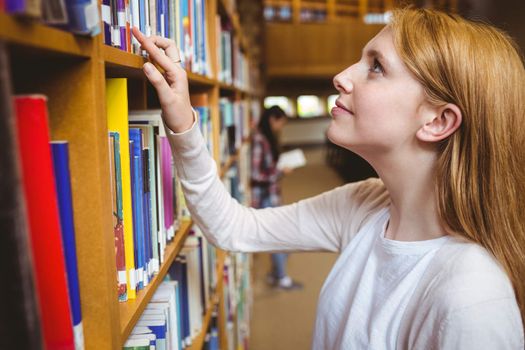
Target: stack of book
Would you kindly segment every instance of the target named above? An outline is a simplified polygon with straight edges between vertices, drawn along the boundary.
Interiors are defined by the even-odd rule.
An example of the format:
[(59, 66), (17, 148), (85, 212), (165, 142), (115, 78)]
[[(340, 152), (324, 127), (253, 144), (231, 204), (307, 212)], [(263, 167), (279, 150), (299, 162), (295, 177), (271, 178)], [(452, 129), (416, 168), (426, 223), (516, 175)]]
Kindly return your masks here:
[(203, 318), (206, 311), (211, 305), (211, 297), (216, 291), (217, 281), (215, 272), (216, 268), (216, 259), (214, 247), (209, 246), (198, 229), (194, 227), (192, 232), (187, 239), (182, 250), (170, 267), (165, 281), (161, 283), (131, 333), (123, 348), (131, 348), (135, 346), (155, 346), (155, 349), (181, 349), (189, 347), (197, 336), (202, 332)]

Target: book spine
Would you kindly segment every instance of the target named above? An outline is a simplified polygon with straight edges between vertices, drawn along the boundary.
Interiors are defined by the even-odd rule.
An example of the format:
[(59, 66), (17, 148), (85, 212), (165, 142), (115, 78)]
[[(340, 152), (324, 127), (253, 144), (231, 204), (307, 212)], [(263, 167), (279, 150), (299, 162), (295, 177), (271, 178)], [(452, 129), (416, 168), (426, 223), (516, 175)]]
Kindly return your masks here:
[(103, 33), (104, 35), (104, 42), (107, 46), (112, 44), (112, 16), (111, 11), (112, 11), (111, 7), (110, 0), (103, 0), (101, 6), (101, 13), (104, 29)]
[(111, 132), (111, 142), (110, 147), (113, 173), (112, 176), (112, 191), (114, 191), (113, 206), (115, 253), (116, 257), (117, 277), (117, 284), (118, 298), (120, 302), (124, 302), (128, 300), (127, 291), (127, 281), (126, 270), (125, 249), (124, 236), (122, 194), (122, 173), (120, 151), (120, 135), (116, 132)]
[(73, 321), (73, 329), (76, 349), (84, 349), (84, 343), (81, 308), (76, 249), (73, 209), (69, 165), (69, 150), (67, 142), (51, 142), (53, 158), (55, 181), (57, 192), (59, 210), (62, 233), (62, 240), (66, 264), (69, 295)]
[(59, 216), (51, 155), (49, 144), (49, 134), (47, 120), (47, 102), (45, 96), (16, 96), (15, 101), (18, 143), (21, 158), (23, 182), (29, 221), (33, 259), (35, 266), (37, 292), (42, 322), (44, 343), (47, 349), (74, 349), (74, 343), (63, 249), (61, 239)]
[(131, 202), (131, 182), (129, 143), (128, 111), (127, 90), (127, 83), (126, 79), (120, 78), (115, 78), (106, 80), (106, 101), (108, 125), (108, 129), (114, 132), (118, 132), (120, 136), (120, 152), (122, 183), (123, 224), (124, 228), (124, 234), (125, 256), (127, 276), (127, 291), (129, 299), (136, 299), (136, 276), (135, 267), (134, 244), (133, 214)]

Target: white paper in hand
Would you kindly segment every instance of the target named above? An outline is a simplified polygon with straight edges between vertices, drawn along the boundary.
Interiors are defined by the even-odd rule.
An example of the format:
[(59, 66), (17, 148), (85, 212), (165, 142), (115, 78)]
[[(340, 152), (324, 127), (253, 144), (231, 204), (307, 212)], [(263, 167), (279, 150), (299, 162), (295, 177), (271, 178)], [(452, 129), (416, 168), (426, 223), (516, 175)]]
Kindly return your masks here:
[(277, 167), (279, 170), (283, 170), (284, 168), (288, 168), (292, 169), (300, 167), (306, 165), (306, 159), (302, 150), (300, 149), (295, 149), (290, 151), (281, 153), (278, 160)]

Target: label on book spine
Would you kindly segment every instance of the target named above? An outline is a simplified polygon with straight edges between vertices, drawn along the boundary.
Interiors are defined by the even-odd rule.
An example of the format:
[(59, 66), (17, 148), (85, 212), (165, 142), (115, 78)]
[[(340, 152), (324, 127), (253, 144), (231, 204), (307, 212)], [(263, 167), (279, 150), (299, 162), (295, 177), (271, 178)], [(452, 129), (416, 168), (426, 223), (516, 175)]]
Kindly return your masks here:
[(139, 283), (142, 282), (144, 282), (144, 270), (143, 268), (139, 268), (136, 270), (137, 274), (137, 279)]
[(80, 322), (80, 323), (73, 327), (73, 331), (75, 347), (75, 350), (84, 350), (84, 338), (82, 322)]
[(101, 12), (102, 20), (106, 23), (111, 23), (111, 9), (109, 5), (102, 5), (101, 8)]
[(87, 5), (85, 8), (85, 14), (86, 26), (89, 30), (90, 29), (98, 25), (99, 20), (98, 17), (98, 8), (97, 6), (98, 2), (96, 1), (92, 1), (91, 4)]
[(118, 271), (118, 280), (119, 284), (125, 284), (127, 283), (126, 272), (127, 271)]

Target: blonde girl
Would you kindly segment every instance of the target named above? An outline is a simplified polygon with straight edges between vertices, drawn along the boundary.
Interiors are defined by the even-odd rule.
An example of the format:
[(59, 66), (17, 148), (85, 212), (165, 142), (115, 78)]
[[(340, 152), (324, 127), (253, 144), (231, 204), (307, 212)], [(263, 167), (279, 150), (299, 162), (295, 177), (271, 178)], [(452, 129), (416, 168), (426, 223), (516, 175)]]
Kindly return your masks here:
[(265, 251), (332, 251), (340, 254), (321, 291), (312, 346), (316, 349), (524, 349), (522, 316), (525, 310), (525, 199), (524, 125), (525, 77), (523, 63), (512, 41), (503, 32), (484, 24), (471, 22), (456, 16), (430, 10), (405, 9), (394, 12), (393, 21), (365, 46), (361, 59), (333, 78), (339, 94), (328, 132), (331, 141), (361, 155), (374, 167), (380, 178), (346, 185), (312, 198), (287, 206), (257, 210), (241, 206), (223, 189), (213, 161), (206, 151), (190, 105), (186, 72), (179, 66), (179, 54), (174, 42), (158, 37), (147, 38), (135, 29), (134, 34), (155, 63), (165, 70), (164, 76), (150, 62), (144, 65), (145, 74), (158, 92), (177, 168), (193, 218), (202, 228), (210, 241), (223, 249), (246, 252)]

